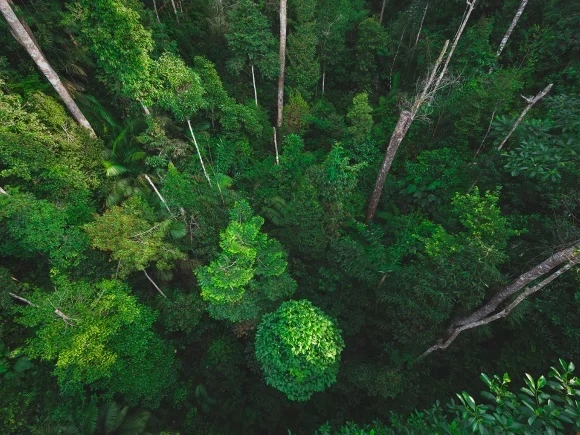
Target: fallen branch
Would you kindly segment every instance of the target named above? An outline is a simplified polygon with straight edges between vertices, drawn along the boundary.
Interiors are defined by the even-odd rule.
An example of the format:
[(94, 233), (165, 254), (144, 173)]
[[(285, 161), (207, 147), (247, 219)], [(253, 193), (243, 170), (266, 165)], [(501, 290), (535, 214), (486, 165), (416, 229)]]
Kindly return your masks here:
[(167, 297), (165, 294), (153, 280), (143, 268), (143, 271), (145, 275), (150, 282), (156, 289), (161, 295), (167, 299)]
[(38, 307), (37, 305), (30, 301), (22, 297), (11, 292), (9, 292), (9, 295), (16, 299), (21, 301), (31, 306)]

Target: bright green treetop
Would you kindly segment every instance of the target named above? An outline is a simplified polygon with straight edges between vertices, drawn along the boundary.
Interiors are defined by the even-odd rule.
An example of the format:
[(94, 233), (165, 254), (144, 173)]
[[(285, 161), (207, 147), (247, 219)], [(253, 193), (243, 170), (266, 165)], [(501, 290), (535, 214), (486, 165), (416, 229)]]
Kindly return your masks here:
[(344, 342), (334, 321), (323, 312), (306, 299), (298, 301), (289, 301), (282, 304), (277, 311), (266, 315), (258, 327), (256, 338), (256, 356), (264, 372), (267, 383), (285, 394), (290, 400), (303, 401), (308, 400), (313, 393), (322, 391), (335, 382), (339, 367), (340, 354), (344, 347)]
[(264, 309), (272, 305), (271, 302), (290, 296), (296, 288), (296, 283), (286, 271), (287, 264), (286, 255), (278, 241), (259, 231), (265, 220), (258, 216), (253, 216), (249, 204), (243, 200), (237, 203), (230, 213), (230, 223), (221, 236), (220, 246), (222, 250), (210, 264), (197, 270), (196, 274), (202, 290), (201, 295), (209, 304), (208, 310), (212, 317), (234, 321), (257, 319)]

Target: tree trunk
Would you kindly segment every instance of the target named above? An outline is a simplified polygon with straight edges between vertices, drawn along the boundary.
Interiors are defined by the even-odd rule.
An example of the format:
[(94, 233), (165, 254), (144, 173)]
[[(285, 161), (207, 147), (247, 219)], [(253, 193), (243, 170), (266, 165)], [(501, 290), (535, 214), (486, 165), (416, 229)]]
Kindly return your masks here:
[(1, 186), (0, 189), (0, 194), (9, 196), (9, 195)]
[(388, 2), (388, 0), (383, 0), (381, 10), (380, 12), (379, 23), (382, 25), (385, 9)]
[(174, 0), (171, 0), (172, 7), (174, 11), (174, 15), (175, 13), (177, 23), (179, 24), (179, 18), (178, 13), (175, 2)]
[(198, 145), (189, 119), (187, 122), (197, 153), (205, 176), (210, 186), (212, 185), (204, 164), (201, 153)]
[[(446, 336), (440, 340), (421, 355), (420, 359), (437, 350), (446, 349), (457, 337), (461, 332), (488, 324), (494, 321), (506, 317), (520, 303), (532, 294), (540, 290), (567, 271), (580, 262), (578, 251), (580, 244), (560, 251), (522, 275), (518, 279), (498, 293), (482, 307), (473, 313), (454, 322), (447, 332)], [(521, 290), (527, 285), (563, 264), (563, 266), (537, 284), (526, 289), (505, 308), (494, 314), (499, 305)]]
[(432, 90), (431, 87), (448, 46), (449, 42), (447, 40), (432, 71), (428, 78), (424, 88), (421, 94), (415, 98), (415, 101), (410, 111), (406, 110), (402, 111), (388, 145), (383, 163), (379, 172), (373, 192), (370, 199), (366, 217), (366, 224), (370, 223), (373, 219), (381, 196), (385, 181), (399, 146), (404, 138), (414, 119), (423, 103), (436, 89)]
[(256, 84), (254, 68), (254, 65), (252, 61), (251, 65), (252, 79), (254, 93), (255, 103), (257, 107), (258, 105), (257, 91)]
[(74, 101), (56, 73), (52, 68), (38, 46), (30, 36), (11, 8), (7, 0), (0, 0), (0, 11), (5, 18), (12, 33), (17, 41), (22, 45), (51, 84), (75, 120), (83, 127), (88, 130), (92, 137), (96, 136), (90, 124)]
[(273, 127), (273, 134), (275, 151), (276, 165), (279, 165), (279, 156), (277, 140), (277, 132), (275, 127)]
[(424, 13), (422, 17), (422, 19), (420, 23), (419, 30), (418, 30), (415, 42), (415, 46), (417, 45), (419, 40), (422, 29), (428, 8), (429, 4), (429, 2), (427, 2), (425, 8)]
[(280, 0), (280, 54), (279, 52), (280, 60), (280, 71), (278, 83), (277, 112), (277, 126), (278, 128), (282, 126), (283, 116), (284, 92), (285, 61), (286, 55), (286, 43), (287, 21), (287, 0)]
[(529, 103), (526, 107), (522, 112), (514, 124), (512, 128), (500, 144), (497, 149), (501, 150), (507, 141), (520, 124), (527, 113), (531, 108), (535, 104), (545, 96), (552, 88), (553, 84), (549, 84), (548, 86), (534, 97), (533, 98), (529, 97), (522, 97)]
[(325, 68), (323, 65), (322, 78), (322, 96), (324, 96), (325, 90), (325, 81), (326, 73)]
[(153, 0), (154, 9), (155, 13), (158, 23), (160, 23), (160, 18), (158, 12), (157, 3), (156, 5), (156, 0)]
[(408, 111), (402, 111), (388, 145), (384, 160), (382, 165), (370, 200), (366, 218), (368, 224), (374, 217), (382, 192), (386, 178), (393, 161), (398, 148), (405, 136), (412, 122), (412, 113)]
[(503, 37), (497, 52), (497, 57), (500, 56), (511, 35), (521, 16), (529, 0), (522, 0), (520, 5), (513, 19), (511, 24)]

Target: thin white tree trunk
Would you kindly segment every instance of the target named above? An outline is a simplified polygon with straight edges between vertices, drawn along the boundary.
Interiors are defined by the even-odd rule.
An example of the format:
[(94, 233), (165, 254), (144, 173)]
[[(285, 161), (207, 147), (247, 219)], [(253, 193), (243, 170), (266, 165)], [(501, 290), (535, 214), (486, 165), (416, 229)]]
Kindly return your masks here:
[(276, 165), (279, 165), (279, 156), (277, 140), (277, 132), (275, 127), (273, 127), (273, 134), (275, 151), (276, 163)]
[(326, 74), (325, 67), (323, 67), (322, 78), (322, 96), (324, 96), (325, 90), (325, 80)]
[(153, 0), (154, 9), (158, 23), (160, 23), (160, 17), (159, 17), (157, 5), (156, 0)]
[(512, 128), (500, 144), (497, 149), (501, 150), (505, 144), (522, 121), (525, 116), (530, 109), (534, 105), (546, 95), (552, 88), (553, 84), (549, 84), (548, 86), (534, 97), (522, 97), (526, 100), (528, 104), (522, 112), (514, 124)]
[(277, 127), (281, 127), (283, 120), (284, 88), (285, 69), (286, 47), (287, 21), (287, 0), (280, 0), (280, 47), (279, 51), (280, 61), (280, 70), (278, 84), (277, 111)]
[(74, 101), (56, 73), (46, 59), (39, 47), (33, 40), (11, 8), (7, 0), (0, 0), (0, 11), (5, 18), (11, 31), (15, 38), (26, 50), (41, 71), (51, 84), (75, 120), (83, 127), (88, 130), (92, 137), (96, 136), (89, 122)]
[(144, 268), (143, 271), (145, 275), (150, 282), (156, 289), (161, 295), (167, 299), (167, 297), (163, 291), (160, 288), (148, 274)]
[(257, 90), (255, 77), (254, 66), (253, 61), (251, 64), (252, 80), (254, 93), (255, 103), (257, 107), (258, 105), (258, 103)]
[(424, 13), (422, 17), (418, 32), (416, 38), (415, 42), (415, 46), (417, 45), (419, 40), (422, 29), (426, 15), (428, 9), (429, 3), (430, 2), (427, 2), (425, 8)]
[(212, 185), (208, 174), (205, 167), (200, 150), (198, 145), (189, 119), (187, 122), (196, 150), (205, 176), (210, 186)]
[(503, 37), (497, 52), (497, 57), (500, 56), (508, 41), (523, 12), (529, 0), (522, 0), (522, 1), (513, 19), (511, 24)]
[(448, 66), (451, 59), (457, 46), (459, 40), (464, 30), (472, 12), (475, 6), (476, 0), (467, 0), (467, 10), (462, 21), (453, 41), (445, 62), (440, 74), (434, 87), (435, 89), (438, 88), (443, 78), (447, 71)]
[(160, 193), (156, 186), (155, 185), (147, 174), (145, 174), (145, 178), (151, 186), (170, 214), (172, 214), (170, 210), (166, 201)]
[[(518, 305), (530, 295), (540, 290), (567, 271), (580, 262), (578, 251), (580, 244), (556, 253), (540, 264), (522, 275), (515, 281), (496, 295), (480, 309), (469, 315), (454, 322), (453, 326), (448, 330), (446, 336), (428, 349), (418, 358), (420, 359), (437, 350), (446, 349), (457, 337), (461, 332), (491, 323), (496, 320), (504, 318)], [(499, 305), (518, 292), (531, 282), (548, 273), (552, 274), (537, 284), (524, 290), (505, 308), (493, 314)], [(550, 272), (563, 264), (565, 265), (553, 273)]]
[(382, 25), (385, 9), (388, 2), (388, 0), (383, 0), (381, 10), (380, 12), (379, 23)]
[(179, 24), (179, 18), (178, 13), (175, 2), (174, 0), (171, 0), (172, 7), (174, 11), (174, 15), (175, 13), (177, 23)]
[(0, 194), (9, 196), (9, 195), (1, 186), (0, 189)]
[(37, 305), (27, 299), (24, 298), (11, 292), (9, 292), (9, 295), (16, 299), (21, 301), (31, 306), (38, 307)]
[(392, 62), (389, 74), (389, 90), (392, 90), (392, 80), (394, 68), (399, 51), (402, 44), (402, 41), (404, 37), (406, 30), (406, 25), (403, 29), (394, 57)]

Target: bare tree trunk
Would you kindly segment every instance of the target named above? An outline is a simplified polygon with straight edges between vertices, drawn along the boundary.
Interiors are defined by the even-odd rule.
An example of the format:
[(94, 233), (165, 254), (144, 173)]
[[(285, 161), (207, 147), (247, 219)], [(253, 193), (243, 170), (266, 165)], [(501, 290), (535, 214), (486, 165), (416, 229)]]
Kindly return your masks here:
[(154, 9), (155, 13), (158, 23), (160, 23), (160, 18), (158, 12), (158, 10), (156, 0), (153, 0)]
[(429, 4), (427, 1), (420, 25), (416, 38), (415, 42), (415, 46), (417, 45), (419, 40), (422, 29), (428, 8)]
[(175, 2), (174, 0), (171, 0), (172, 7), (174, 11), (174, 15), (175, 13), (177, 23), (179, 24), (179, 18), (178, 13)]
[(30, 36), (11, 8), (7, 0), (0, 0), (0, 11), (5, 18), (12, 33), (17, 41), (22, 45), (51, 84), (75, 120), (83, 127), (88, 130), (92, 137), (96, 136), (89, 122), (74, 101), (56, 73), (52, 68), (48, 62), (40, 49)]
[(513, 19), (511, 24), (503, 37), (497, 52), (497, 57), (500, 56), (511, 35), (521, 16), (529, 0), (522, 0), (520, 5)]
[(382, 25), (385, 9), (388, 2), (388, 0), (383, 0), (381, 10), (380, 12), (379, 23)]
[(171, 210), (170, 210), (166, 201), (161, 194), (155, 185), (152, 181), (150, 177), (146, 174), (145, 173), (145, 178), (151, 186), (156, 194), (162, 202), (170, 214), (172, 214)]
[(274, 142), (275, 152), (276, 161), (276, 165), (279, 165), (279, 156), (277, 140), (277, 134), (276, 127), (273, 127)]
[(545, 96), (552, 88), (553, 84), (549, 84), (548, 86), (534, 97), (522, 97), (526, 100), (528, 104), (517, 119), (509, 133), (505, 137), (500, 144), (497, 149), (501, 150), (507, 141), (520, 124), (527, 113), (531, 108), (535, 104)]
[(391, 92), (392, 88), (392, 83), (393, 73), (397, 57), (405, 34), (406, 29), (406, 25), (403, 29), (394, 57), (392, 62), (389, 74), (389, 89)]
[(205, 176), (210, 186), (212, 185), (204, 164), (200, 151), (199, 147), (196, 140), (190, 121), (191, 120), (187, 120), (187, 122), (197, 153)]
[(254, 65), (252, 61), (251, 65), (252, 79), (254, 93), (255, 101), (256, 106), (258, 106), (257, 90), (256, 85), (255, 74), (254, 69)]
[(286, 53), (286, 44), (287, 22), (287, 0), (280, 0), (280, 48), (279, 52), (280, 60), (280, 73), (278, 83), (277, 113), (277, 126), (278, 128), (282, 126), (283, 116), (284, 92), (285, 63)]
[(448, 46), (449, 42), (447, 40), (430, 75), (421, 94), (416, 99), (410, 111), (405, 110), (401, 112), (397, 123), (388, 145), (383, 163), (379, 172), (374, 189), (369, 202), (366, 217), (367, 224), (373, 220), (381, 196), (385, 181), (399, 146), (404, 138), (414, 119), (423, 103), (430, 98), (437, 89), (431, 87)]
[(31, 306), (38, 307), (37, 305), (27, 299), (24, 298), (11, 292), (9, 292), (9, 295), (16, 299), (21, 301)]
[(167, 297), (163, 291), (160, 288), (148, 274), (144, 268), (143, 271), (145, 275), (150, 282), (156, 289), (161, 295), (167, 299)]
[(0, 194), (9, 196), (9, 195), (1, 186), (0, 189)]
[[(574, 266), (580, 262), (580, 257), (577, 251), (580, 245), (563, 250), (553, 255), (543, 262), (522, 275), (515, 281), (496, 295), (480, 309), (469, 315), (454, 322), (447, 332), (446, 336), (428, 349), (418, 358), (420, 359), (437, 350), (446, 349), (457, 337), (461, 332), (488, 324), (494, 321), (505, 317), (518, 305), (530, 295), (540, 290)], [(526, 285), (558, 267), (563, 266), (537, 284), (524, 290), (505, 308), (493, 314), (497, 307), (511, 296), (523, 289)]]
[(325, 68), (323, 65), (322, 78), (322, 96), (324, 96), (325, 90), (325, 81), (326, 73)]
[(374, 217), (382, 192), (385, 181), (399, 146), (406, 134), (412, 122), (412, 113), (406, 110), (401, 112), (397, 124), (389, 142), (383, 163), (382, 165), (370, 200), (366, 218), (367, 223), (371, 222)]
[(459, 40), (464, 30), (472, 12), (475, 6), (476, 0), (467, 0), (467, 10), (462, 21), (460, 26), (455, 36), (450, 49), (444, 65), (441, 71), (439, 78), (435, 84), (434, 88), (438, 88), (447, 70), (450, 61), (452, 57), (457, 46)]

